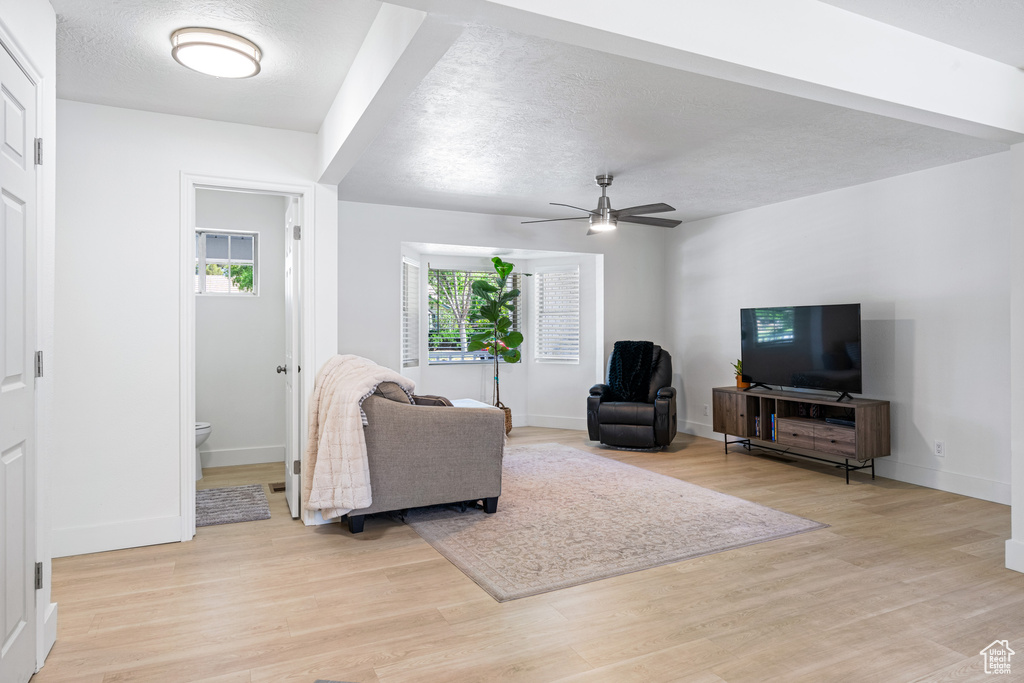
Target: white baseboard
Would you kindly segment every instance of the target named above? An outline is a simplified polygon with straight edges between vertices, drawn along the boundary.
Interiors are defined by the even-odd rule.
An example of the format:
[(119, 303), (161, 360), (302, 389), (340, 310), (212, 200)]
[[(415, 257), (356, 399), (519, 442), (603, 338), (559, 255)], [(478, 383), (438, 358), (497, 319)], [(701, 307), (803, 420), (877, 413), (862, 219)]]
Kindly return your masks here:
[(44, 620), (43, 631), (43, 646), (41, 650), (42, 655), (36, 665), (41, 667), (49, 653), (55, 643), (57, 637), (58, 607), (58, 603), (49, 603)]
[[(556, 416), (536, 415), (527, 415), (523, 426), (531, 426), (582, 431), (587, 431), (587, 423), (586, 418), (576, 418)], [(517, 426), (514, 418), (513, 420), (513, 426)]]
[(285, 458), (284, 445), (279, 446), (272, 446), (230, 449), (224, 449), (207, 451), (199, 450), (203, 467), (217, 467), (284, 462)]
[[(888, 457), (877, 459), (875, 463), (876, 474), (890, 479), (1007, 505), (1010, 504), (1010, 484), (903, 463)], [(679, 426), (681, 431), (721, 442), (724, 436), (714, 432), (710, 425), (689, 422)]]
[(708, 424), (700, 423), (689, 421), (684, 422), (680, 421), (678, 424), (678, 431), (684, 433), (714, 440), (722, 441), (722, 435), (713, 431), (712, 425)]
[(1024, 573), (1024, 542), (1011, 538), (1005, 542), (1005, 568)]
[(54, 528), (52, 534), (52, 549), (54, 558), (181, 541), (181, 517), (177, 515), (166, 517), (134, 520), (122, 522), (84, 527)]
[(900, 481), (1002, 504), (1010, 505), (1010, 484), (984, 479), (967, 475), (902, 463), (887, 457), (876, 460), (875, 467), (877, 475)]

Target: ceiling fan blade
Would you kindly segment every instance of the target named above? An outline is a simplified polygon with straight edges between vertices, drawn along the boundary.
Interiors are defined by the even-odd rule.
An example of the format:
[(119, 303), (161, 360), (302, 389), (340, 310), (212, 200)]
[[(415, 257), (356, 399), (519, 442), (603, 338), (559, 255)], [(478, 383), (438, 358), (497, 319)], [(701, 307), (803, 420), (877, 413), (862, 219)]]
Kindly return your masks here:
[(581, 220), (588, 219), (590, 216), (577, 216), (579, 217), (574, 217), (551, 219), (547, 219), (526, 221), (522, 221), (521, 224), (537, 223), (544, 222), (564, 221), (571, 220)]
[(623, 209), (611, 211), (611, 214), (619, 219), (626, 216), (674, 211), (674, 207), (664, 203), (657, 203), (653, 204), (630, 207)]
[(636, 216), (620, 217), (617, 219), (621, 222), (625, 222), (663, 227), (668, 228), (674, 228), (683, 222), (676, 220), (658, 218), (652, 217)]
[[(597, 215), (598, 213), (597, 211), (589, 210), (574, 206), (566, 204), (558, 203), (549, 203), (552, 205), (558, 206), (562, 206), (579, 210), (585, 212), (589, 214), (593, 214)], [(672, 210), (671, 208), (667, 210)]]

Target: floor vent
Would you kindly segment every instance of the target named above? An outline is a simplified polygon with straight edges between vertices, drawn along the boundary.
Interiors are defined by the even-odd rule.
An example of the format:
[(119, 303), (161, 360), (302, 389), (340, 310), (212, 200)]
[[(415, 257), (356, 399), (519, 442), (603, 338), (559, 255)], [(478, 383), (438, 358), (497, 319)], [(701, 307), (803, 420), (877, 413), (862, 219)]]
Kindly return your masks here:
[(285, 485), (284, 481), (279, 483), (273, 483), (269, 484), (270, 489), (271, 493), (279, 493), (285, 491)]

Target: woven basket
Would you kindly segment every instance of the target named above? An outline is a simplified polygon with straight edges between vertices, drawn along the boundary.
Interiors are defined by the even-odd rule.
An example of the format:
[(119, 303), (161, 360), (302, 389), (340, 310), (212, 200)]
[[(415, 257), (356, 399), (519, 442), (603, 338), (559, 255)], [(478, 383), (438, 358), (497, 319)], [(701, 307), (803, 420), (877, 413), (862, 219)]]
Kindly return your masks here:
[(501, 409), (504, 413), (505, 421), (505, 431), (507, 436), (511, 432), (512, 428), (512, 420), (511, 409), (505, 406), (499, 401), (496, 406)]

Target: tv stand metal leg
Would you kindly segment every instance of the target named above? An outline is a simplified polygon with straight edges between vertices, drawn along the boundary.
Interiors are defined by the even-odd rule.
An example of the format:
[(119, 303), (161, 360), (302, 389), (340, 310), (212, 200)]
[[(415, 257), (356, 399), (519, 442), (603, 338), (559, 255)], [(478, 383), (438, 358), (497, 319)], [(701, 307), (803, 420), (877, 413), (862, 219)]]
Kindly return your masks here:
[(845, 470), (846, 484), (849, 485), (849, 477), (850, 469), (848, 459), (844, 460), (845, 466)]

